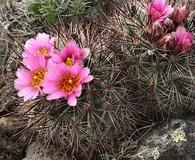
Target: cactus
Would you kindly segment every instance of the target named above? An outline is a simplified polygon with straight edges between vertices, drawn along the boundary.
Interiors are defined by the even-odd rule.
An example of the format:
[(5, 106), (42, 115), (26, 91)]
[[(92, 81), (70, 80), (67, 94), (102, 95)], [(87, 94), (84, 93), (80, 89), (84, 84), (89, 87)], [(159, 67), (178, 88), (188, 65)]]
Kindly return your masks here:
[(57, 40), (55, 46), (58, 49), (62, 48), (68, 40), (73, 39), (82, 47), (89, 47), (91, 51), (89, 57), (85, 61), (85, 66), (89, 67), (94, 78), (94, 80), (85, 86), (80, 97), (78, 99), (78, 104), (74, 107), (68, 106), (64, 99), (48, 101), (44, 97), (40, 97), (27, 103), (22, 103), (22, 107), (19, 111), (21, 116), (23, 129), (16, 135), (25, 136), (31, 133), (29, 139), (41, 139), (43, 143), (47, 146), (52, 144), (55, 145), (70, 159), (76, 158), (77, 159), (92, 159), (95, 157), (103, 159), (106, 152), (112, 155), (119, 153), (123, 149), (123, 145), (124, 140), (129, 141), (128, 137), (132, 134), (138, 122), (141, 122), (140, 117), (145, 115), (140, 104), (134, 102), (132, 93), (129, 92), (131, 82), (129, 82), (125, 69), (124, 62), (119, 58), (120, 54), (115, 54), (107, 49), (111, 46), (109, 33), (106, 33), (104, 29), (95, 25), (96, 24), (85, 25), (85, 23), (76, 21), (72, 23), (68, 31), (63, 32), (63, 27), (50, 35), (56, 35)]
[[(161, 43), (168, 45), (168, 43), (163, 41), (163, 37), (167, 38), (166, 34), (175, 32), (176, 28), (182, 25), (174, 22), (172, 15), (161, 23), (166, 23), (167, 20), (170, 20), (169, 25), (164, 32), (158, 25), (154, 26), (156, 30), (152, 30), (153, 21), (151, 24), (149, 17), (147, 15), (147, 7), (150, 3), (145, 0), (133, 1), (129, 0), (118, 6), (112, 17), (106, 18), (110, 20), (110, 25), (106, 24), (108, 29), (115, 32), (115, 38), (118, 42), (117, 46), (121, 47), (121, 53), (126, 59), (129, 64), (129, 73), (130, 79), (134, 79), (137, 83), (139, 90), (134, 91), (140, 96), (142, 95), (155, 102), (158, 107), (164, 108), (168, 111), (170, 107), (176, 107), (188, 106), (192, 104), (195, 95), (194, 84), (194, 71), (193, 67), (194, 59), (194, 47), (185, 52), (179, 51), (175, 44), (170, 45), (174, 48), (162, 48)], [(188, 32), (194, 33), (193, 21), (194, 13), (189, 7), (190, 12), (183, 23)], [(171, 1), (170, 4), (175, 7), (180, 7), (183, 5), (176, 1)], [(167, 42), (171, 43), (171, 39)], [(186, 5), (190, 3), (190, 0), (189, 3), (185, 3)]]

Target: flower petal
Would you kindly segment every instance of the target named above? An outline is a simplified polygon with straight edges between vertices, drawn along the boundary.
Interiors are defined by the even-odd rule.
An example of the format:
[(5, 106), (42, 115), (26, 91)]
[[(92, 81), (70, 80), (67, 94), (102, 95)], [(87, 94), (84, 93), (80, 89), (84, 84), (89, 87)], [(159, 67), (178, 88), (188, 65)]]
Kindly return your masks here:
[(32, 92), (33, 89), (30, 87), (26, 87), (22, 89), (18, 92), (18, 96), (21, 97), (22, 97)]
[(47, 100), (51, 100), (58, 99), (62, 98), (66, 96), (66, 93), (61, 91), (57, 91), (59, 92), (56, 92), (47, 96)]
[(87, 83), (93, 80), (94, 78), (94, 76), (90, 75), (88, 76), (82, 80), (83, 83)]
[(77, 100), (76, 96), (72, 95), (71, 95), (66, 99), (68, 100), (68, 104), (71, 106), (76, 106), (77, 104)]

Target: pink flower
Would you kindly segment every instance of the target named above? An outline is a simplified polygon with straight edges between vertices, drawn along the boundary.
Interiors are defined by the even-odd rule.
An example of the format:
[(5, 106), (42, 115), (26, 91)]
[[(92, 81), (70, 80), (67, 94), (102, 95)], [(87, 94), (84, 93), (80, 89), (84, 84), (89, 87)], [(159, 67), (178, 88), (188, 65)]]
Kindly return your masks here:
[(32, 38), (27, 41), (24, 47), (25, 50), (22, 55), (23, 55), (24, 58), (31, 57), (39, 55), (47, 56), (47, 57), (52, 55), (54, 51), (54, 37), (50, 39), (49, 35), (48, 35), (44, 33), (39, 33), (34, 40), (33, 38)]
[(185, 28), (183, 26), (179, 26), (176, 31), (175, 34), (175, 38), (176, 44), (181, 52), (185, 53), (190, 51), (192, 47), (193, 39), (193, 37), (191, 33), (187, 32)]
[(84, 60), (88, 55), (90, 51), (88, 48), (84, 48), (84, 49), (79, 48), (75, 42), (74, 41), (70, 41), (70, 43), (69, 41), (64, 49), (62, 49), (62, 51), (58, 54), (54, 54), (52, 57), (52, 61), (57, 64), (62, 63), (63, 63), (69, 66), (73, 66), (76, 62), (82, 62), (82, 60)]
[(47, 100), (51, 100), (63, 98), (67, 99), (69, 105), (72, 106), (76, 106), (77, 102), (77, 98), (75, 98), (81, 96), (82, 84), (90, 82), (92, 79), (93, 81), (93, 76), (88, 74), (90, 73), (90, 72), (89, 68), (80, 66), (81, 65), (75, 65), (71, 67), (65, 65), (61, 63), (57, 65), (50, 68), (46, 74), (46, 78), (43, 84), (43, 92), (50, 95), (47, 96)]
[(18, 90), (19, 90), (18, 95), (20, 97), (24, 97), (24, 101), (30, 100), (36, 98), (40, 92), (42, 93), (41, 89), (42, 83), (45, 78), (45, 74), (47, 70), (46, 67), (46, 62), (44, 57), (42, 56), (38, 57), (35, 57), (24, 60), (25, 65), (26, 65), (29, 70), (22, 68), (22, 67), (17, 70), (16, 74), (17, 78), (14, 83), (15, 88)]
[(166, 18), (172, 13), (174, 9), (170, 6), (166, 5), (164, 0), (157, 0), (149, 4), (147, 10), (149, 18), (150, 19), (153, 21), (162, 21)]
[(188, 9), (187, 11), (186, 7), (181, 7), (183, 8), (174, 8), (174, 11), (172, 15), (172, 19), (177, 22), (180, 23), (184, 21), (186, 19), (188, 14)]

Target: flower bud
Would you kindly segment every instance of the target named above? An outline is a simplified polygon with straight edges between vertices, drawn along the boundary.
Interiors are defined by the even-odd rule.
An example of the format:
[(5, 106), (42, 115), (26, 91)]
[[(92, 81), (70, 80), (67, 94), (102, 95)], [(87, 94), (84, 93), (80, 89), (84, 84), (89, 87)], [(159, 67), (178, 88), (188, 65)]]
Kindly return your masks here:
[(183, 26), (179, 26), (176, 31), (175, 34), (175, 36), (176, 44), (181, 52), (185, 53), (189, 52), (192, 48), (193, 41), (193, 37), (191, 33), (187, 32), (185, 28)]
[(149, 26), (148, 30), (149, 38), (153, 40), (157, 40), (159, 38), (163, 35), (165, 31), (164, 26), (162, 22), (157, 21), (155, 22), (154, 22), (150, 25)]
[(169, 19), (171, 18), (167, 18), (163, 21), (164, 27), (167, 31), (172, 31), (176, 28), (175, 27), (173, 20)]
[(187, 17), (188, 13), (188, 9), (186, 7), (178, 8), (176, 8), (175, 6), (174, 11), (172, 14), (172, 18), (175, 22), (180, 23), (182, 23)]
[(173, 50), (175, 47), (175, 39), (174, 32), (166, 34), (161, 40), (160, 39), (159, 45), (161, 49), (166, 50)]

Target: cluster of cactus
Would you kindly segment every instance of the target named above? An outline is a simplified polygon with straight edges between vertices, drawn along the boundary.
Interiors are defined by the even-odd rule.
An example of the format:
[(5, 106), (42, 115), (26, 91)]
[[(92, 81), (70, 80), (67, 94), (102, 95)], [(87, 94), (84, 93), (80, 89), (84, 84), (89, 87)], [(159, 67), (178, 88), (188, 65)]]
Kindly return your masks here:
[[(83, 64), (91, 69), (91, 73), (94, 77), (93, 81), (86, 85), (81, 94), (75, 107), (69, 106), (63, 99), (50, 101), (46, 101), (43, 95), (28, 103), (22, 103), (22, 107), (17, 111), (22, 113), (21, 121), (27, 124), (20, 133), (31, 133), (32, 138), (43, 139), (47, 146), (52, 144), (57, 146), (61, 152), (63, 152), (67, 159), (100, 159), (112, 157), (107, 155), (114, 155), (114, 157), (122, 157), (130, 154), (133, 147), (132, 138), (134, 135), (137, 125), (143, 125), (142, 121), (147, 115), (147, 106), (153, 107), (158, 106), (165, 108), (190, 105), (194, 99), (194, 75), (193, 71), (194, 55), (194, 50), (191, 45), (185, 52), (176, 48), (164, 48), (160, 43), (167, 33), (173, 32), (179, 25), (169, 18), (172, 29), (168, 27), (162, 35), (158, 35), (161, 28), (161, 23), (154, 27), (146, 8), (150, 3), (146, 0), (128, 0), (116, 5), (112, 15), (99, 20), (99, 24), (95, 23), (86, 24), (85, 22), (77, 21), (70, 24), (69, 29), (60, 26), (56, 29), (51, 31), (50, 35), (54, 35), (56, 39), (54, 47), (59, 50), (64, 47), (69, 40), (73, 40), (77, 42), (81, 48), (90, 48), (90, 54)], [(184, 25), (189, 32), (194, 32), (194, 23), (193, 21), (194, 13), (190, 13), (180, 25)], [(176, 6), (180, 3), (172, 3)], [(172, 17), (169, 14), (165, 18)]]
[[(195, 98), (194, 81), (194, 69), (193, 65), (194, 61), (194, 52), (193, 43), (194, 23), (193, 18), (195, 14), (192, 11), (188, 5), (193, 3), (193, 1), (181, 4), (176, 1), (170, 1), (169, 5), (163, 0), (155, 1), (151, 3), (149, 2), (140, 0), (136, 1), (128, 0), (121, 5), (110, 19), (110, 30), (114, 31), (116, 40), (118, 40), (117, 46), (121, 47), (121, 54), (126, 57), (127, 63), (129, 63), (129, 71), (130, 79), (137, 81), (138, 90), (134, 90), (137, 96), (143, 96), (147, 97), (159, 106), (165, 108), (186, 106), (190, 106)], [(157, 12), (166, 11), (162, 14)], [(160, 7), (158, 8), (159, 3)]]
[[(143, 114), (141, 105), (135, 105), (131, 91), (129, 91), (130, 85), (134, 86), (128, 79), (124, 66), (124, 61), (120, 59), (120, 54), (116, 54), (112, 51), (106, 48), (112, 47), (110, 34), (105, 32), (105, 29), (99, 27), (94, 24), (86, 25), (82, 22), (76, 22), (71, 25), (68, 31), (61, 30), (51, 34), (52, 35), (56, 35), (55, 48), (60, 50), (70, 40), (74, 40), (82, 48), (86, 47), (90, 48), (90, 54), (83, 64), (91, 69), (91, 75), (95, 75), (93, 81), (88, 84), (83, 88), (81, 96), (78, 99), (77, 105), (73, 107), (68, 105), (64, 99), (50, 101), (46, 101), (45, 96), (40, 96), (28, 103), (22, 103), (22, 107), (19, 112), (22, 114), (22, 123), (28, 121), (28, 125), (21, 130), (20, 135), (27, 135), (31, 132), (30, 136), (34, 137), (43, 138), (45, 144), (53, 144), (59, 147), (60, 149), (68, 159), (91, 159), (95, 156), (103, 159), (106, 152), (112, 155), (119, 153), (125, 148), (130, 148), (126, 144), (130, 143), (129, 137), (133, 132), (142, 114)], [(140, 113), (136, 113), (138, 109)]]

